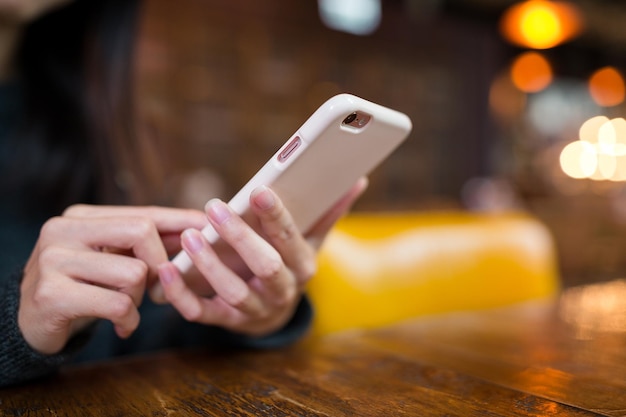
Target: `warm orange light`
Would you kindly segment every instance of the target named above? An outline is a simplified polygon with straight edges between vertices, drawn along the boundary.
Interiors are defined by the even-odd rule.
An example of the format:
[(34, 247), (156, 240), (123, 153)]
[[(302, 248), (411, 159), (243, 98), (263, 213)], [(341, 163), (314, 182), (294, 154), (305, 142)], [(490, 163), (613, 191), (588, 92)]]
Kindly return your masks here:
[(532, 93), (540, 91), (548, 86), (551, 82), (553, 77), (551, 65), (544, 56), (536, 52), (526, 52), (516, 58), (511, 67), (511, 80), (516, 87), (523, 92)]
[(507, 9), (501, 19), (501, 30), (506, 39), (517, 45), (534, 49), (545, 49), (554, 47), (578, 35), (582, 29), (582, 20), (581, 15), (576, 7), (568, 2), (560, 1), (534, 0), (528, 0), (516, 4)]
[(626, 92), (625, 82), (621, 74), (614, 67), (605, 67), (595, 72), (589, 79), (589, 90), (593, 99), (598, 105), (606, 107), (618, 105), (624, 101)]

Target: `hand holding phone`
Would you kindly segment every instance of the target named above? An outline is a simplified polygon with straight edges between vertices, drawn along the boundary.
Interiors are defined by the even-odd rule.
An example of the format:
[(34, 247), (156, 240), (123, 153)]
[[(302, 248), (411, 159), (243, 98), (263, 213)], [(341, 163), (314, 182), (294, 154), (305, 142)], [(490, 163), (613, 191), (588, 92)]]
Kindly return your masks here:
[[(324, 102), (227, 204), (254, 228), (258, 228), (258, 221), (250, 213), (249, 201), (252, 191), (263, 184), (270, 187), (280, 198), (292, 216), (299, 230), (304, 233), (352, 187), (360, 177), (366, 175), (378, 165), (405, 140), (412, 128), (410, 119), (404, 114), (349, 94), (340, 94)], [(192, 266), (191, 258), (182, 250), (172, 261), (181, 273), (186, 273)], [(211, 225), (201, 231), (210, 243), (216, 243), (220, 238)]]

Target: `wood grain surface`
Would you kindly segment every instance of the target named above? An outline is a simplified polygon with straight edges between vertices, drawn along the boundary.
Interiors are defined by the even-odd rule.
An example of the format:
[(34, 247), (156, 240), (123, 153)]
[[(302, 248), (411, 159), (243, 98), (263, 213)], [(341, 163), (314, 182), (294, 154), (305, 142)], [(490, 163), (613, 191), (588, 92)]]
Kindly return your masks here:
[(416, 319), (376, 330), (352, 330), (314, 339), (281, 350), (254, 352), (218, 353), (197, 350), (173, 351), (66, 368), (52, 378), (21, 386), (0, 390), (0, 416), (381, 416), (626, 416), (626, 280), (570, 289), (558, 299), (526, 303), (502, 309)]

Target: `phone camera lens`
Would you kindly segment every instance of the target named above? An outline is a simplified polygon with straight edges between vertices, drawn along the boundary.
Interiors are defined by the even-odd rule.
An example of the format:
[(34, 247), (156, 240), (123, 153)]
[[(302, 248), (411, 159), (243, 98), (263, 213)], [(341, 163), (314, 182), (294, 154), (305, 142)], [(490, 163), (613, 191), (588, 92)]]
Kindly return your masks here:
[(357, 113), (355, 112), (353, 113), (352, 113), (345, 118), (342, 123), (345, 125), (349, 125), (350, 123), (354, 122), (357, 117)]

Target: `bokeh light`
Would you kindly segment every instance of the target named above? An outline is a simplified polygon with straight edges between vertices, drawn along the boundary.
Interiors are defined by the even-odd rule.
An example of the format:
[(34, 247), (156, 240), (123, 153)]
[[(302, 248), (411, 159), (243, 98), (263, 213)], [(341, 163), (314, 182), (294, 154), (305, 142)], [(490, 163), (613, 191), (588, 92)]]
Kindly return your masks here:
[(572, 178), (579, 179), (618, 181), (626, 181), (626, 120), (622, 118), (609, 119), (604, 116), (596, 116), (586, 121), (580, 128), (579, 139), (566, 145), (560, 153), (560, 162), (561, 168), (565, 174)]
[(582, 125), (579, 130), (579, 139), (593, 144), (597, 141), (598, 133), (600, 129), (609, 119), (605, 116), (600, 115), (591, 118), (585, 121)]
[(589, 92), (595, 102), (601, 106), (608, 107), (618, 105), (624, 101), (626, 90), (624, 79), (618, 70), (612, 67), (604, 67), (593, 73), (589, 80)]
[(382, 6), (380, 0), (318, 0), (318, 5), (320, 17), (324, 24), (330, 28), (356, 35), (370, 35), (377, 29), (380, 24), (382, 17)]
[(597, 170), (597, 158), (594, 147), (586, 141), (576, 141), (567, 144), (561, 153), (560, 158), (561, 167), (568, 176), (579, 179), (588, 178)]
[(551, 83), (553, 76), (551, 65), (545, 57), (539, 53), (535, 52), (525, 52), (517, 57), (514, 61), (511, 67), (511, 78), (515, 86), (520, 90), (527, 93), (534, 93), (543, 90)]
[(577, 36), (582, 30), (583, 25), (580, 11), (574, 5), (563, 1), (528, 0), (513, 5), (506, 10), (501, 19), (501, 31), (504, 37), (513, 44), (534, 49), (545, 49), (554, 47)]
[(534, 130), (546, 138), (576, 138), (581, 125), (588, 119), (602, 112), (602, 108), (598, 106), (590, 97), (586, 82), (570, 78), (561, 78), (555, 77), (549, 86), (540, 92), (533, 94), (527, 94), (527, 107), (526, 116), (528, 121)]

